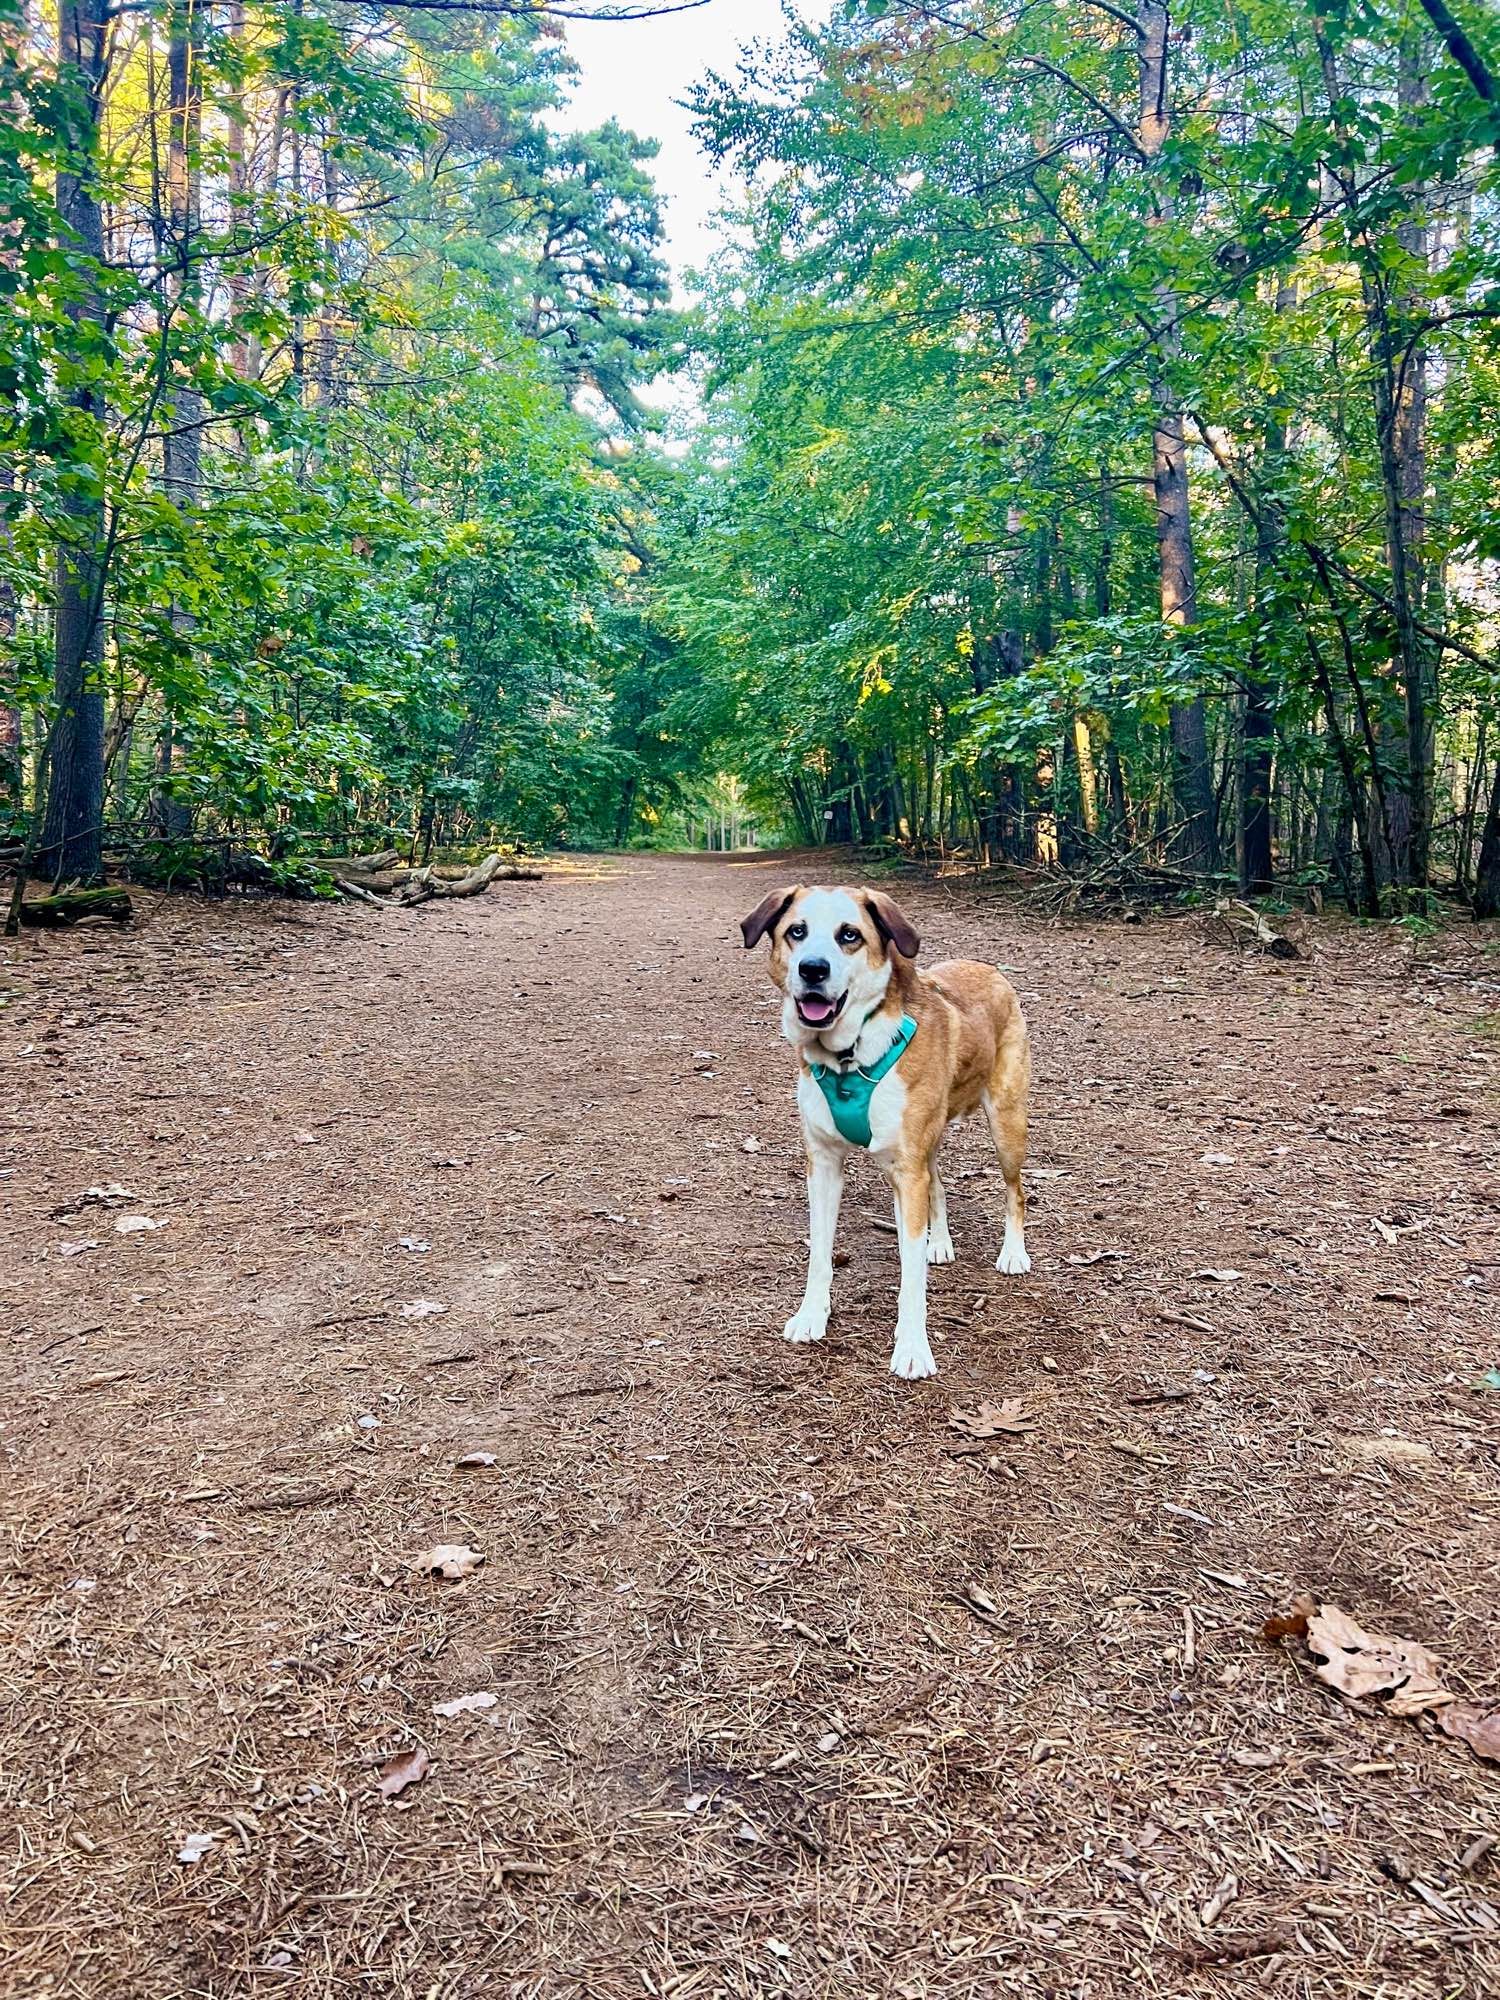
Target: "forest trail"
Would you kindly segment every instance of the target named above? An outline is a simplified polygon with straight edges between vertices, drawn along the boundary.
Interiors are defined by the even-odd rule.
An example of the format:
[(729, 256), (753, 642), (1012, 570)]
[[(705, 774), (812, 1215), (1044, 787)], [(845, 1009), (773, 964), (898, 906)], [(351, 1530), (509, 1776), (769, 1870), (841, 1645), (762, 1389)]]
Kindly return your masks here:
[[(1498, 1771), (1415, 1723), (1353, 1714), (1256, 1633), (1267, 1612), (1309, 1587), (1371, 1628), (1430, 1643), (1464, 1693), (1500, 1698), (1500, 1397), (1470, 1385), (1497, 1362), (1497, 1046), (1471, 982), (1415, 972), (1399, 941), (1330, 927), (1311, 966), (1237, 957), (1193, 920), (1047, 927), (995, 897), (917, 884), (901, 891), (933, 956), (988, 955), (1014, 970), (1036, 1041), (1030, 1278), (996, 1277), (999, 1185), (977, 1126), (945, 1150), (958, 1263), (931, 1273), (937, 1382), (909, 1387), (885, 1373), (897, 1270), (883, 1193), (851, 1179), (829, 1341), (793, 1350), (775, 1336), (800, 1293), (804, 1215), (790, 1071), (761, 957), (741, 951), (736, 924), (787, 863), (625, 856), (411, 914), (153, 899), (131, 933), (26, 937), (4, 960), (11, 1143), (4, 1200), (6, 1650), (0, 1821), (16, 1831), (0, 1983), (6, 1996), (342, 1996), (1175, 1994), (1227, 1995), (1266, 1975), (1278, 1992), (1406, 1999), (1500, 1988), (1496, 1861), (1457, 1862), (1497, 1821)], [(965, 1457), (950, 1407), (1019, 1395), (1036, 1428)], [(478, 1574), (445, 1584), (413, 1567), (435, 1543), (482, 1551)], [(420, 1744), (428, 1773), (387, 1802), (380, 1767)]]

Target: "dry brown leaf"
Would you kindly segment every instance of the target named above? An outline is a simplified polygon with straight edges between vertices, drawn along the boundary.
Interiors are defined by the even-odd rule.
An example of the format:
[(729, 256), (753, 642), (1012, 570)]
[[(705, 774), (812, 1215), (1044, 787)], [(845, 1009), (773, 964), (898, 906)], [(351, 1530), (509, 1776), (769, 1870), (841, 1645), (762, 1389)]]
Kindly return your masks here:
[(1300, 1593), (1293, 1599), (1288, 1613), (1272, 1615), (1262, 1625), (1262, 1637), (1275, 1642), (1288, 1637), (1307, 1638), (1309, 1619), (1316, 1615), (1319, 1607), (1316, 1598), (1307, 1593)]
[(1091, 1266), (1103, 1261), (1123, 1261), (1125, 1254), (1122, 1249), (1108, 1248), (1085, 1253), (1069, 1253), (1065, 1260), (1068, 1265), (1081, 1268)]
[(979, 1439), (1001, 1436), (1025, 1436), (1036, 1427), (1036, 1418), (1028, 1412), (1022, 1398), (1007, 1398), (997, 1403), (981, 1401), (976, 1410), (950, 1409), (949, 1425), (964, 1435)]
[(475, 1450), (467, 1453), (457, 1459), (455, 1465), (457, 1469), (481, 1469), (492, 1468), (497, 1465), (498, 1459), (495, 1453), (479, 1450)]
[(427, 1775), (430, 1765), (428, 1753), (422, 1746), (417, 1745), (388, 1760), (381, 1768), (378, 1789), (384, 1798), (394, 1798)]
[(484, 1555), (467, 1545), (436, 1545), (420, 1558), (416, 1566), (429, 1574), (455, 1580), (471, 1576), (485, 1561)]
[(1319, 1679), (1354, 1699), (1389, 1694), (1388, 1713), (1410, 1717), (1448, 1704), (1454, 1698), (1439, 1679), (1439, 1662), (1419, 1643), (1368, 1633), (1336, 1606), (1325, 1605), (1308, 1619), (1307, 1642), (1310, 1651), (1324, 1662), (1315, 1670)]
[(1480, 1758), (1500, 1762), (1500, 1711), (1485, 1714), (1475, 1704), (1464, 1701), (1454, 1701), (1444, 1708), (1438, 1718), (1439, 1725), (1445, 1733), (1467, 1743)]

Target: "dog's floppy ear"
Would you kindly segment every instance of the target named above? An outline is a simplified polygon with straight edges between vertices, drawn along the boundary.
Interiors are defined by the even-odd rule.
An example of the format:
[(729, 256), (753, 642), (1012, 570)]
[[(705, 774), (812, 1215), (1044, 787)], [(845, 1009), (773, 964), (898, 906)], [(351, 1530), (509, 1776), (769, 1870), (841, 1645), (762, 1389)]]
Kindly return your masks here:
[(914, 960), (920, 950), (920, 939), (916, 931), (891, 897), (880, 891), (866, 891), (864, 897), (865, 904), (883, 938), (903, 957)]
[(772, 929), (799, 891), (797, 887), (772, 890), (747, 917), (740, 921), (745, 948), (753, 948), (768, 931)]

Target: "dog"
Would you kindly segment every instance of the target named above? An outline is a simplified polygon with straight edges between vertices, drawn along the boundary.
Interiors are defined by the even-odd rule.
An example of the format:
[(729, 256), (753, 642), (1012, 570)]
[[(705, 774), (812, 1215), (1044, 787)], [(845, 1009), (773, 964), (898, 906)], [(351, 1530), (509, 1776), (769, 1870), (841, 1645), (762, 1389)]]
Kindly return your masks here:
[(770, 936), (770, 976), (784, 995), (782, 1033), (799, 1055), (797, 1097), (808, 1163), (809, 1257), (805, 1296), (783, 1332), (791, 1343), (821, 1340), (829, 1318), (833, 1247), (846, 1161), (855, 1150), (867, 1150), (894, 1190), (901, 1277), (891, 1372), (907, 1381), (937, 1374), (926, 1325), (926, 1266), (955, 1258), (935, 1153), (948, 1123), (982, 1109), (991, 1134), (1006, 1187), (1006, 1221), (996, 1269), (1010, 1276), (1028, 1272), (1022, 1175), (1027, 1137), (1029, 1034), (1015, 990), (997, 969), (968, 960), (947, 960), (921, 973), (916, 968), (920, 937), (890, 896), (870, 889), (796, 887), (773, 890), (740, 924), (747, 950)]

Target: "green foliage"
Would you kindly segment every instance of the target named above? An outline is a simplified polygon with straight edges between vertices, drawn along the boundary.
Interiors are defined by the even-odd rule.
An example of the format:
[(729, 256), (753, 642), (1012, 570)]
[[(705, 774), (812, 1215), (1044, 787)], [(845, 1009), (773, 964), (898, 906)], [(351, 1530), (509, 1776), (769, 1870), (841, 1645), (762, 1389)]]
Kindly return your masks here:
[[(263, 847), (274, 880), (306, 887), (288, 850), (350, 841), (374, 824), (422, 847), (456, 841), (591, 842), (627, 838), (652, 798), (672, 790), (680, 753), (660, 727), (676, 659), (634, 581), (655, 469), (631, 435), (644, 421), (635, 386), (671, 360), (675, 338), (648, 145), (615, 126), (558, 139), (546, 125), (570, 71), (546, 25), (534, 19), (392, 14), (375, 34), (336, 0), (250, 5), (241, 30), (201, 12), (195, 24), (164, 0), (159, 12), (121, 20), (96, 144), (77, 75), (54, 73), (46, 48), (0, 35), (0, 93), (21, 112), (0, 137), (0, 222), (25, 255), (0, 259), (0, 706), (52, 721), (48, 623), (59, 558), (103, 557), (110, 832), (153, 874), (210, 882), (225, 840)], [(119, 256), (82, 257), (50, 199), (59, 166), (96, 185)], [(190, 33), (197, 105), (175, 109), (165, 97), (170, 37)], [(45, 735), (30, 743), (29, 773), (39, 809)], [(103, 502), (102, 527), (77, 511), (81, 497)]]
[[(1159, 132), (1142, 122), (1143, 46), (1130, 10), (850, 0), (822, 28), (801, 27), (752, 83), (710, 78), (696, 95), (701, 137), (756, 177), (743, 248), (722, 258), (698, 332), (711, 393), (709, 433), (669, 559), (662, 601), (700, 673), (698, 723), (807, 838), (850, 807), (851, 831), (971, 844), (1049, 863), (1103, 829), (1134, 845), (1173, 819), (1181, 776), (1173, 720), (1202, 714), (1222, 852), (1253, 794), (1247, 712), (1268, 716), (1273, 814), (1284, 873), (1333, 874), (1366, 900), (1380, 877), (1426, 879), (1425, 826), (1461, 880), (1476, 854), (1474, 806), (1498, 741), (1493, 564), (1500, 549), (1500, 196), (1490, 108), (1404, 0), (1309, 12), (1291, 0), (1200, 7), (1169, 36)], [(1167, 582), (1152, 483), (1163, 411), (1183, 430), (1196, 593)], [(1393, 570), (1391, 510), (1403, 510), (1404, 581)], [(1496, 38), (1472, 5), (1463, 14), (1481, 48)]]

